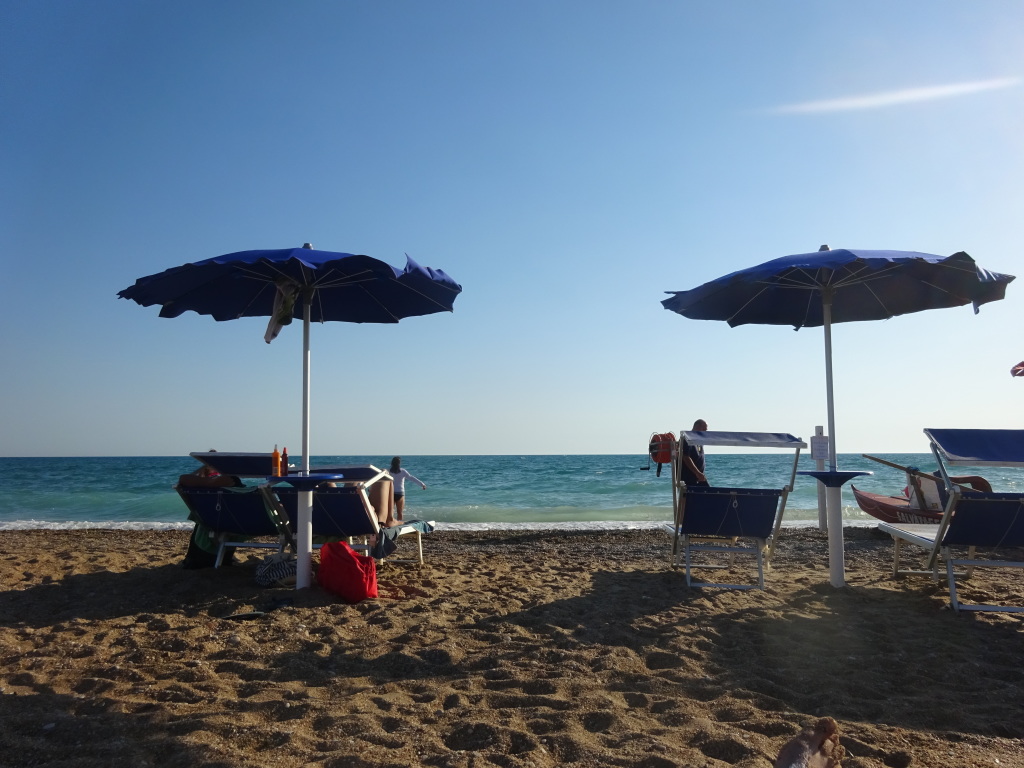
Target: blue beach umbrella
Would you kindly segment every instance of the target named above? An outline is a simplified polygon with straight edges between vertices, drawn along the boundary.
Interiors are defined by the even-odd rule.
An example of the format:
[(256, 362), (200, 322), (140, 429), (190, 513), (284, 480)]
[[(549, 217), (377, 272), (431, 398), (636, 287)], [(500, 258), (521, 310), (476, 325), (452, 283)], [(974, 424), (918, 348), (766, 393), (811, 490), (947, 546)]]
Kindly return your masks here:
[[(824, 326), (830, 472), (837, 473), (832, 372), (831, 323), (883, 319), (914, 312), (973, 304), (976, 313), (979, 305), (1004, 298), (1006, 287), (1015, 277), (981, 269), (967, 253), (960, 252), (948, 257), (908, 251), (832, 250), (824, 246), (817, 252), (786, 256), (726, 275), (687, 291), (669, 292), (671, 297), (662, 301), (665, 308), (692, 319), (723, 320), (733, 327), (745, 324), (789, 325), (795, 328)], [(840, 586), (844, 583), (840, 487), (827, 491), (828, 527), (833, 586)]]
[[(395, 323), (406, 318), (451, 310), (462, 287), (442, 271), (420, 266), (409, 257), (403, 270), (368, 256), (315, 250), (308, 243), (301, 248), (243, 251), (184, 265), (138, 279), (134, 285), (119, 292), (118, 296), (146, 306), (161, 305), (160, 317), (174, 318), (190, 310), (223, 321), (246, 317), (270, 317), (265, 339), (268, 343), (295, 318), (303, 319), (303, 379), (302, 474), (309, 474), (309, 402), (310, 322), (335, 321), (357, 323)], [(300, 493), (298, 589), (309, 585), (311, 572), (311, 492)]]

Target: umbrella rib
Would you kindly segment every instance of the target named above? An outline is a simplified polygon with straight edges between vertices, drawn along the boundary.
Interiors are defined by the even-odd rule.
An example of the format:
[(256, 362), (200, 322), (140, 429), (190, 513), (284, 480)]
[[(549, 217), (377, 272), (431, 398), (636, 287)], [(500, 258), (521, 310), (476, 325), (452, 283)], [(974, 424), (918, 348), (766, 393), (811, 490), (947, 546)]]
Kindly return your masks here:
[(278, 269), (275, 265), (270, 265), (277, 276), (273, 277), (261, 272), (249, 268), (241, 267), (236, 270), (246, 278), (268, 283), (275, 283), (278, 277), (287, 276), (284, 272)]
[(370, 298), (386, 313), (397, 323), (401, 318), (393, 312), (382, 302), (374, 295), (363, 287), (363, 292)]
[[(193, 286), (171, 300), (162, 302), (161, 306), (165, 307), (179, 304), (188, 303), (188, 297), (194, 295), (202, 286)], [(245, 311), (257, 301), (267, 287), (264, 286), (251, 297), (245, 304), (241, 311), (234, 315), (236, 319), (245, 316)], [(203, 311), (193, 308), (198, 314), (206, 314), (211, 316), (215, 315), (215, 311)], [(261, 282), (269, 282), (265, 280)]]
[[(815, 275), (802, 268), (798, 268), (784, 274), (775, 277), (767, 282), (767, 284), (796, 289), (816, 290), (825, 286)], [(799, 280), (795, 279), (796, 274), (805, 276), (806, 280)]]
[(868, 293), (876, 300), (878, 304), (886, 314), (887, 318), (890, 318), (894, 316), (893, 314), (885, 303), (871, 287), (866, 281), (863, 284)]
[[(416, 294), (440, 307), (444, 308), (445, 304), (439, 301), (433, 297), (413, 286), (401, 283), (399, 283), (403, 288)], [(435, 287), (442, 287), (450, 291), (455, 291), (451, 288), (443, 285), (435, 285)]]
[[(353, 274), (345, 274), (333, 268), (313, 284), (313, 291), (316, 296), (318, 308), (320, 312), (321, 322), (323, 322), (323, 307), (319, 294), (322, 289), (329, 288), (356, 287), (362, 289), (363, 293), (375, 303), (395, 322), (399, 322), (401, 318), (395, 314), (371, 292), (362, 287), (360, 283), (374, 282), (379, 281), (371, 270), (366, 269)], [(340, 277), (333, 279), (329, 279), (336, 274)], [(397, 282), (396, 278), (391, 278), (392, 281)]]
[(337, 287), (343, 285), (369, 281), (379, 279), (379, 276), (372, 269), (364, 268), (358, 271), (350, 273), (343, 272), (335, 266), (331, 266), (330, 268), (318, 276), (313, 287)]
[[(369, 269), (352, 275), (342, 275), (334, 279), (329, 279), (329, 275), (338, 271), (332, 269), (330, 273), (317, 280), (314, 286), (314, 292), (319, 293), (320, 289), (329, 288), (353, 287), (361, 289), (366, 296), (374, 302), (391, 318), (396, 322), (401, 321), (401, 316), (397, 315), (372, 292), (363, 287), (363, 283), (380, 282)], [(421, 297), (441, 308), (445, 308), (445, 304), (413, 286), (403, 283), (397, 277), (390, 280), (400, 287)], [(317, 301), (323, 317), (319, 295)]]
[(246, 304), (243, 310), (239, 313), (238, 317), (244, 316), (246, 310), (253, 305), (262, 294), (263, 292), (267, 290), (269, 284), (265, 284), (264, 286), (259, 289), (259, 291), (254, 294)]
[(359, 288), (395, 322), (399, 322), (402, 318), (395, 314), (371, 292), (362, 287), (360, 283), (372, 282), (372, 280), (361, 279), (357, 281), (347, 282), (343, 280), (339, 280), (325, 285), (323, 281), (318, 280), (312, 287), (313, 291), (313, 295), (317, 305), (319, 321), (322, 323), (326, 321), (321, 294), (323, 289), (328, 288), (339, 288), (348, 287)]
[(765, 283), (765, 287), (753, 295), (740, 307), (731, 315), (726, 320), (731, 326), (732, 320), (742, 313), (744, 309), (755, 301), (766, 291), (771, 284)]
[(970, 297), (962, 295), (962, 292), (955, 292), (952, 290), (929, 281), (922, 280), (921, 283), (942, 292), (948, 295), (953, 296), (966, 302), (970, 301)]
[(844, 278), (836, 282), (835, 287), (840, 288), (855, 284), (865, 284), (875, 280), (888, 278), (890, 273), (896, 271), (900, 271), (904, 265), (893, 265), (887, 268), (869, 273), (866, 277), (862, 278), (861, 274), (869, 270), (869, 266), (864, 263), (857, 272), (851, 272)]

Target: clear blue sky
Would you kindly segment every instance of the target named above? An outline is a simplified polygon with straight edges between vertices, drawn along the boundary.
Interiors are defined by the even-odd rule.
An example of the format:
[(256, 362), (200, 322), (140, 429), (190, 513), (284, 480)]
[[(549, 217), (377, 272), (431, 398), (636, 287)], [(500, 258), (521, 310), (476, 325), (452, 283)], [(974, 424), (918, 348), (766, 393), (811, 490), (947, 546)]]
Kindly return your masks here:
[[(268, 347), (260, 318), (221, 323), (191, 313), (170, 321), (115, 295), (143, 275), (232, 251), (299, 246), (368, 254), (402, 266), (405, 254), (449, 273), (465, 287), (454, 311), (386, 326), (325, 324), (312, 329), (313, 454), (643, 453), (649, 433), (687, 428), (700, 416), (714, 429), (786, 431), (805, 437), (826, 420), (822, 332), (687, 320), (662, 308), (660, 299), (740, 268), (820, 246), (969, 253), (989, 270), (1024, 273), (1024, 4), (1000, 2), (539, 2), (257, 2), (81, 2), (13, 0), (0, 6), (0, 245), (5, 332), (0, 337), (0, 455), (177, 455), (193, 450), (264, 450), (300, 447), (301, 331), (293, 324)], [(925, 451), (925, 426), (1024, 427), (1024, 382), (1008, 373), (1024, 356), (1024, 275), (995, 304), (834, 326), (838, 451)]]

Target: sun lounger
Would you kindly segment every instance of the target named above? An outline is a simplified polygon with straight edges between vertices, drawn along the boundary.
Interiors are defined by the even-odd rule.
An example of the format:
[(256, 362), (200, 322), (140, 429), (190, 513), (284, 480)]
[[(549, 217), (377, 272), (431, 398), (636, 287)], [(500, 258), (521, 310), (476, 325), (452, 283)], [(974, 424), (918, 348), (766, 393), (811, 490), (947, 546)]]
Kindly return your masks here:
[[(764, 570), (770, 561), (782, 522), (787, 498), (793, 486), (801, 448), (807, 447), (803, 441), (789, 434), (780, 433), (708, 432), (681, 432), (680, 447), (672, 461), (674, 500), (672, 567), (678, 568), (682, 557), (687, 587), (714, 587), (738, 589), (764, 589)], [(725, 446), (749, 448), (784, 448), (796, 451), (788, 484), (772, 489), (754, 488), (689, 486), (680, 480), (679, 460), (686, 444), (706, 446)], [(692, 572), (696, 568), (721, 569), (734, 567), (737, 556), (753, 556), (757, 567), (757, 584), (716, 583), (695, 581)], [(728, 563), (722, 563), (715, 558), (719, 555), (728, 555)]]
[[(259, 489), (254, 487), (230, 488), (197, 488), (178, 485), (176, 489), (190, 511), (189, 518), (208, 529), (218, 545), (215, 567), (221, 567), (227, 548), (271, 548), (281, 552), (289, 541), (290, 533), (286, 522), (268, 511)], [(274, 543), (252, 540), (253, 538), (276, 538)]]
[[(394, 539), (403, 534), (416, 534), (419, 564), (423, 562), (422, 533), (433, 530), (433, 524), (422, 521), (410, 521), (383, 529), (378, 520), (378, 514), (387, 515), (387, 508), (378, 513), (370, 499), (376, 495), (361, 480), (332, 487), (318, 487), (313, 491), (312, 530), (315, 544), (320, 545), (328, 541), (347, 540), (352, 547), (380, 557), (394, 550)], [(294, 530), (298, 518), (298, 490), (284, 485), (269, 486), (263, 485), (261, 490), (269, 505), (276, 507), (287, 517)], [(390, 494), (385, 494), (386, 499), (390, 499)]]
[[(680, 521), (677, 527), (685, 568), (687, 587), (717, 587), (741, 589), (764, 588), (764, 567), (769, 538), (773, 535), (780, 504), (784, 491), (780, 489), (758, 489), (715, 487), (689, 487), (682, 492), (680, 503)], [(753, 555), (757, 565), (757, 584), (728, 584), (693, 581), (692, 571), (695, 567), (708, 568), (726, 568), (730, 565), (698, 565), (693, 558), (696, 553), (729, 553), (731, 562), (734, 555)]]
[[(937, 525), (879, 524), (879, 529), (891, 535), (894, 542), (894, 576), (908, 574), (929, 574), (938, 579), (939, 560), (944, 560), (951, 605), (957, 611), (1024, 612), (1024, 607), (989, 604), (963, 604), (957, 594), (957, 579), (969, 576), (978, 568), (1024, 568), (1024, 493), (985, 493), (963, 489), (952, 482), (946, 467), (952, 465), (1024, 467), (1024, 430), (926, 429), (948, 496), (942, 519)], [(901, 557), (904, 543), (925, 549), (928, 553), (925, 568), (907, 569), (901, 567)], [(987, 557), (979, 559), (977, 549), (985, 550)], [(957, 556), (965, 549), (966, 557)]]

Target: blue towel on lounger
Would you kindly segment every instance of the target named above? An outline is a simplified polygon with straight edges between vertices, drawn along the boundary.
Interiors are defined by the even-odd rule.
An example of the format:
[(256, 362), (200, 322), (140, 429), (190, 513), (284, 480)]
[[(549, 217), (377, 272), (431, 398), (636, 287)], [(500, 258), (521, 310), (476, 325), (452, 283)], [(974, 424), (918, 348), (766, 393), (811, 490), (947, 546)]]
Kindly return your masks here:
[(382, 528), (375, 544), (370, 551), (370, 555), (377, 560), (386, 557), (396, 550), (397, 546), (395, 541), (404, 527), (410, 527), (421, 533), (428, 533), (434, 530), (434, 526), (429, 522), (421, 520), (407, 520), (388, 528)]

